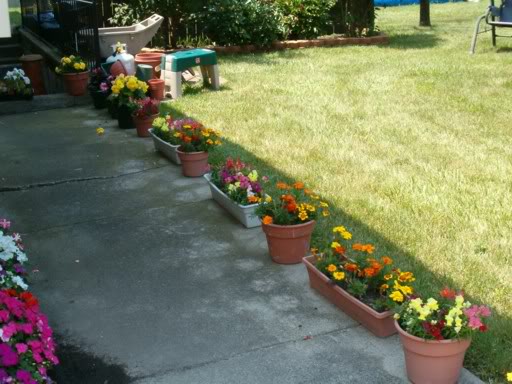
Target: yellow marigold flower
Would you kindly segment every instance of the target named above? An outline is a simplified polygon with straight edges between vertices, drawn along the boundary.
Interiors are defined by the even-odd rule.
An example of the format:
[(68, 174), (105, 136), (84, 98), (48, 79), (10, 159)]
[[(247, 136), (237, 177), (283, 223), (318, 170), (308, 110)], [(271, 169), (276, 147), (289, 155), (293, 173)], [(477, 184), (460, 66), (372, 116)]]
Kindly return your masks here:
[(332, 233), (342, 233), (346, 231), (346, 228), (343, 226), (336, 226), (338, 227), (334, 227), (332, 231), (334, 232)]
[(213, 145), (214, 144), (213, 140), (209, 139), (205, 142), (209, 145)]
[(338, 271), (333, 273), (333, 277), (334, 279), (339, 281), (344, 279), (345, 277), (345, 273), (343, 272)]
[(206, 130), (202, 130), (204, 131), (201, 131), (202, 136), (207, 137), (211, 136), (210, 135), (210, 133)]
[(329, 211), (325, 210), (322, 211), (322, 216), (325, 217), (329, 216), (330, 212), (329, 214)]
[(272, 202), (272, 197), (270, 195), (266, 195), (265, 200), (265, 202), (269, 203)]
[(214, 144), (218, 146), (222, 144), (223, 143), (219, 140), (215, 140)]
[(385, 274), (384, 277), (385, 280), (387, 281), (393, 278), (393, 275), (391, 274)]
[(301, 211), (298, 216), (300, 220), (301, 219), (302, 221), (306, 221), (304, 220), (308, 219), (308, 215), (305, 211)]
[(175, 132), (174, 135), (174, 137), (180, 137), (181, 135), (181, 133), (179, 132)]
[(380, 286), (380, 290), (381, 292), (386, 290), (390, 287), (389, 286), (388, 284), (383, 284)]
[(329, 206), (328, 204), (324, 202), (320, 202), (320, 206), (326, 208), (330, 207)]
[(398, 302), (402, 302), (404, 301), (404, 297), (402, 293), (399, 291), (393, 291), (389, 296), (393, 301)]
[(327, 270), (332, 273), (336, 271), (337, 271), (337, 266), (333, 264), (329, 264), (327, 267)]
[(350, 232), (346, 231), (345, 231), (340, 235), (346, 240), (350, 240), (352, 238), (352, 234)]
[(104, 128), (100, 127), (99, 126), (96, 130), (96, 133), (101, 136), (102, 135), (103, 135), (105, 131)]
[(512, 372), (508, 372), (506, 375), (507, 381), (512, 382)]
[(331, 243), (331, 248), (335, 248), (334, 249), (341, 247), (341, 244), (338, 242), (335, 241)]

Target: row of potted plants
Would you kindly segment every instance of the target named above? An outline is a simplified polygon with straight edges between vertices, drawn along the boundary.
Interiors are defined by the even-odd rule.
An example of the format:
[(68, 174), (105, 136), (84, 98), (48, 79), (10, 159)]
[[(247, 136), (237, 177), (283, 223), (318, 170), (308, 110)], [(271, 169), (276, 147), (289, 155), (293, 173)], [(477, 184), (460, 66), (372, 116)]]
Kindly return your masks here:
[[(208, 167), (208, 151), (214, 148), (219, 133), (204, 128), (199, 122), (189, 119), (172, 120), (169, 116), (155, 119), (150, 133), (154, 139), (155, 148), (176, 164), (182, 163), (184, 176), (204, 176), (209, 183), (213, 198), (244, 225), (249, 228), (261, 225), (266, 237), (270, 256), (274, 262), (285, 264), (305, 263), (310, 281), (310, 286), (368, 329), (378, 337), (386, 337), (398, 332), (403, 346), (408, 378), (415, 383), (455, 383), (459, 377), (466, 351), (470, 344), (472, 334), (487, 331), (486, 319), (491, 315), (488, 307), (473, 305), (466, 300), (463, 293), (444, 288), (437, 297), (423, 298), (414, 288), (416, 278), (413, 272), (401, 270), (388, 255), (378, 256), (374, 245), (354, 240), (352, 233), (343, 226), (334, 227), (328, 244), (316, 248), (310, 248), (311, 237), (316, 221), (329, 215), (329, 205), (301, 182), (290, 184), (279, 182), (271, 189), (268, 176), (261, 176), (255, 168), (239, 159), (227, 158), (221, 166)], [(203, 157), (203, 163), (191, 173), (185, 171), (183, 152)], [(205, 144), (206, 138), (212, 140), (211, 146)]]
[(47, 318), (40, 310), (37, 298), (28, 291), (26, 265), (27, 259), (20, 235), (16, 233), (10, 233), (10, 222), (5, 219), (0, 219), (0, 338), (2, 342), (0, 346), (0, 382), (25, 384), (46, 383), (53, 382), (50, 377), (50, 370), (60, 362), (55, 354), (55, 344)]

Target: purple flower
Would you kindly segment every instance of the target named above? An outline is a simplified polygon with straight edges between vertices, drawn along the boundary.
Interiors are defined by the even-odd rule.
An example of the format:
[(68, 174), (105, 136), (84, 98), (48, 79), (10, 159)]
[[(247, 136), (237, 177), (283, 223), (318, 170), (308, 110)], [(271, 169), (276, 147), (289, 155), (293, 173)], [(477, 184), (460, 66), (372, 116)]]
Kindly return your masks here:
[(0, 227), (2, 227), (4, 229), (9, 229), (11, 224), (12, 223), (4, 218), (2, 219), (0, 219)]
[(99, 87), (102, 92), (106, 92), (108, 91), (110, 87), (109, 86), (106, 82), (102, 82)]
[(13, 266), (16, 273), (19, 274), (25, 274), (25, 270), (21, 264), (14, 264)]
[(1, 368), (0, 369), (0, 383), (2, 383), (6, 382), (6, 381), (9, 377), (9, 376), (6, 371), (5, 369)]
[(25, 370), (21, 369), (16, 372), (16, 378), (24, 383), (30, 382), (32, 379), (30, 372), (29, 372)]
[(3, 343), (1, 344), (0, 345), (0, 364), (3, 366), (7, 367), (17, 365), (19, 361), (17, 355), (8, 344)]
[(19, 355), (20, 354), (24, 353), (28, 350), (28, 346), (26, 344), (22, 343), (17, 343), (15, 346), (16, 349)]

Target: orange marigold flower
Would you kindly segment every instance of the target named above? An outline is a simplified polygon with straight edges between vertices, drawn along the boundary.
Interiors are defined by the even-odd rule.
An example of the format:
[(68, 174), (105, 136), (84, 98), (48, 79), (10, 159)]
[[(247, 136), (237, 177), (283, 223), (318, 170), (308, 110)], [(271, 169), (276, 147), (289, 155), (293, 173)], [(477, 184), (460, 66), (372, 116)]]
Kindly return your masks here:
[(382, 284), (380, 287), (380, 289), (381, 293), (389, 288), (389, 285), (387, 284)]
[(369, 244), (364, 244), (357, 243), (353, 244), (352, 248), (357, 251), (366, 252), (369, 254), (371, 254), (374, 252), (375, 248), (373, 245)]
[(382, 259), (383, 264), (386, 265), (390, 265), (394, 262), (393, 261), (390, 257), (386, 256), (383, 256)]
[(338, 246), (334, 248), (334, 251), (339, 254), (341, 255), (345, 254), (346, 250), (343, 246)]
[(294, 188), (298, 190), (304, 189), (304, 183), (302, 182), (295, 182), (293, 185)]
[(268, 225), (273, 223), (273, 218), (271, 216), (267, 215), (262, 218), (262, 220), (263, 224)]
[(289, 189), (289, 187), (286, 183), (282, 182), (277, 182), (276, 185), (277, 188), (282, 190)]
[(304, 189), (304, 193), (307, 195), (309, 195), (313, 193), (314, 192), (310, 189)]
[(372, 277), (376, 275), (374, 274), (376, 274), (374, 269), (370, 267), (366, 268), (364, 268), (363, 272), (365, 277)]
[(379, 263), (375, 261), (371, 263), (371, 267), (378, 273), (381, 269), (382, 271), (383, 266)]
[(297, 208), (297, 206), (295, 202), (291, 202), (286, 205), (286, 208), (289, 213), (294, 213)]
[(414, 276), (412, 272), (403, 272), (399, 274), (398, 280), (401, 282), (411, 282), (415, 280)]
[(349, 271), (350, 272), (355, 272), (359, 269), (358, 268), (357, 264), (353, 263), (348, 263), (344, 265), (345, 270)]
[(259, 202), (259, 198), (255, 195), (251, 195), (253, 196), (248, 196), (247, 199), (249, 203), (255, 203)]
[(336, 265), (332, 264), (330, 264), (327, 266), (327, 270), (332, 273), (333, 271), (334, 273), (337, 269)]

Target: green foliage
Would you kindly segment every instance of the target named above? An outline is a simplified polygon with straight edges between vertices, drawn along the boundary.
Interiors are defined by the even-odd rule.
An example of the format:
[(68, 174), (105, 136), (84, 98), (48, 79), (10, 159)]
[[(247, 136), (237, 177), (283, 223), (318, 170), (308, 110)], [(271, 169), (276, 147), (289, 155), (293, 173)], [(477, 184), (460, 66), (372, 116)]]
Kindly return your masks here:
[(334, 21), (335, 33), (342, 33), (348, 36), (370, 36), (375, 34), (375, 15), (374, 0), (337, 0), (336, 5), (332, 8), (331, 15)]
[(332, 22), (329, 12), (333, 7), (336, 1), (334, 0), (275, 0), (276, 5), (282, 13), (283, 17), (282, 21), (284, 30), (284, 37), (293, 39), (306, 38), (315, 38), (325, 34), (332, 33)]
[(277, 6), (273, 4), (257, 0), (212, 0), (203, 15), (203, 20), (206, 26), (206, 32), (209, 37), (219, 45), (236, 45), (253, 44), (259, 46), (267, 46), (280, 37), (283, 33), (282, 22), (282, 15)]

